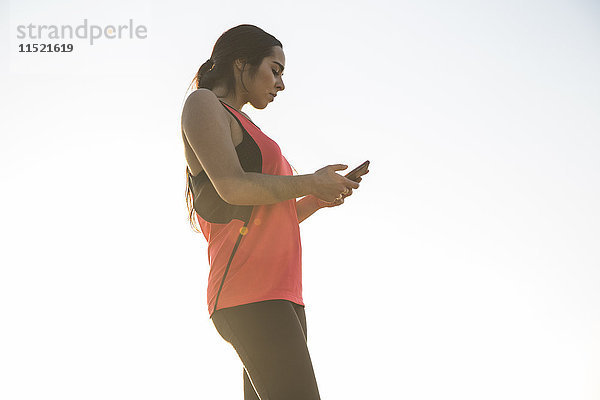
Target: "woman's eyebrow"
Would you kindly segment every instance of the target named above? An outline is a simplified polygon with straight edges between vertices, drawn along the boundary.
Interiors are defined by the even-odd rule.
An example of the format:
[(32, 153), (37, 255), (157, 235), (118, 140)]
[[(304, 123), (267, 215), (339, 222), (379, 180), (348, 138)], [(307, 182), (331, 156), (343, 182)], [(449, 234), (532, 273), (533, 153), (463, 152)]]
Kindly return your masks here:
[(274, 61), (273, 62), (278, 65), (281, 69), (282, 74), (283, 73), (284, 67), (283, 65), (278, 62)]

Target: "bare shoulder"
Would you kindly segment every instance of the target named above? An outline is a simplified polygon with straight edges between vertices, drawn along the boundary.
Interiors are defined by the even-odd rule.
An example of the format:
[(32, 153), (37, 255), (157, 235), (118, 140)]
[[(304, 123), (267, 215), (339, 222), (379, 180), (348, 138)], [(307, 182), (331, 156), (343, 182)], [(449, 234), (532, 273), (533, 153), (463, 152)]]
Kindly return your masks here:
[(199, 106), (210, 107), (214, 106), (219, 103), (218, 99), (214, 93), (210, 89), (201, 88), (192, 92), (186, 99), (183, 110), (184, 113), (188, 112), (193, 111)]
[(229, 124), (229, 119), (223, 109), (219, 100), (215, 94), (209, 89), (202, 88), (194, 91), (188, 96), (185, 102), (182, 113), (182, 123), (185, 125), (190, 122), (195, 124), (201, 121), (207, 121), (218, 122), (220, 124), (224, 123)]

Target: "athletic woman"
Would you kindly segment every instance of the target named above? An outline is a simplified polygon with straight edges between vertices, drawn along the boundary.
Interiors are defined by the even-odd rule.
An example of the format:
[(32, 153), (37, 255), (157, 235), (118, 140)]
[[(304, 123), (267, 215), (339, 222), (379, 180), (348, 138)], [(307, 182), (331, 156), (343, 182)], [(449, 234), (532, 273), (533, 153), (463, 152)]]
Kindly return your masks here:
[(210, 268), (207, 293), (208, 312), (219, 334), (234, 347), (243, 364), (244, 399), (269, 400), (315, 400), (320, 398), (306, 339), (306, 322), (302, 292), (301, 246), (299, 223), (321, 208), (339, 206), (360, 184), (334, 172), (348, 168), (341, 164), (328, 165), (311, 174), (293, 175), (291, 167), (276, 142), (265, 134), (241, 109), (247, 102), (257, 109), (265, 109), (285, 87), (282, 78), (285, 62), (282, 44), (273, 36), (253, 25), (240, 25), (223, 33), (214, 46), (212, 55), (200, 68), (195, 78), (196, 88), (187, 98), (182, 113), (182, 134), (188, 166), (186, 196), (190, 222), (195, 229), (194, 215), (207, 241)]

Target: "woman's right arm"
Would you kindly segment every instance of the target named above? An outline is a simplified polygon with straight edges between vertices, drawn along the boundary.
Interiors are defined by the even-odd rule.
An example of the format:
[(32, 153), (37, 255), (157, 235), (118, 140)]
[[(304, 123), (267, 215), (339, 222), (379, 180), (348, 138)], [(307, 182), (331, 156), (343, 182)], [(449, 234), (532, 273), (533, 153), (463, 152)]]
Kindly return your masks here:
[(342, 165), (330, 165), (319, 170), (313, 174), (288, 176), (271, 175), (244, 171), (241, 166), (232, 140), (229, 122), (222, 109), (222, 105), (212, 91), (205, 89), (197, 89), (186, 100), (182, 115), (182, 127), (187, 139), (202, 167), (213, 184), (218, 194), (228, 203), (235, 205), (250, 205), (271, 204), (312, 194), (326, 201), (331, 201), (347, 188), (357, 188), (358, 184), (332, 171), (344, 169)]

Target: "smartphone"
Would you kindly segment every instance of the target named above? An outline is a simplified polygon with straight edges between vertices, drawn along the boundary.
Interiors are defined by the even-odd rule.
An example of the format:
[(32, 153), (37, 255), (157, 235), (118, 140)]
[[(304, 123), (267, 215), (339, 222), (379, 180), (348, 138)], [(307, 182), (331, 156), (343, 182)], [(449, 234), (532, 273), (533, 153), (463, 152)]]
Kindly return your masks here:
[(351, 180), (356, 181), (360, 175), (364, 174), (364, 173), (368, 168), (368, 167), (371, 161), (367, 160), (357, 167), (345, 175), (345, 177)]

